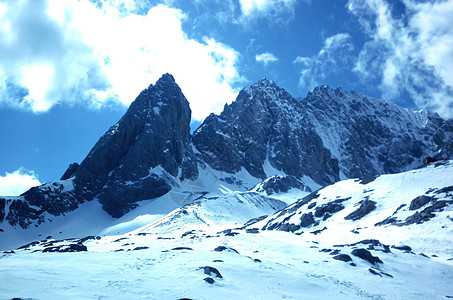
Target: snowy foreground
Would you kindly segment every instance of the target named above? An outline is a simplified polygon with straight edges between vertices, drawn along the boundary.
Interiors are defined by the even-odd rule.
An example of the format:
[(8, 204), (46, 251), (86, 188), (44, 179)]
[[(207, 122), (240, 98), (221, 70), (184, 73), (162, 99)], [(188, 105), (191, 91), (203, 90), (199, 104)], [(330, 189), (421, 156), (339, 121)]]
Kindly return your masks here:
[[(48, 238), (0, 255), (0, 299), (19, 297), (23, 299), (320, 299), (444, 299), (453, 298), (453, 196), (453, 163), (449, 162), (399, 174), (381, 176), (367, 181), (349, 180), (339, 182), (317, 192), (318, 196), (309, 202), (295, 196), (294, 205), (274, 213), (285, 206), (278, 198), (287, 200), (290, 194), (278, 195), (272, 198), (256, 192), (233, 192), (224, 190), (224, 194), (210, 194), (196, 198), (190, 203), (167, 214), (146, 215), (146, 204), (137, 210), (133, 219), (104, 229), (98, 228), (99, 236), (63, 240)], [(341, 203), (344, 207), (316, 220), (316, 208), (327, 208), (329, 203)], [(348, 219), (344, 219), (362, 206), (364, 200), (375, 202), (374, 209)], [(314, 213), (316, 223), (296, 229), (302, 215)], [(258, 217), (264, 213), (271, 216), (246, 226), (240, 225), (252, 217)], [(288, 228), (288, 224), (296, 228), (293, 233), (279, 230), (260, 230), (264, 227)], [(392, 222), (374, 225), (390, 217), (394, 218)], [(87, 207), (80, 208), (83, 213), (94, 212)], [(12, 228), (6, 228), (5, 233), (12, 232)], [(61, 220), (53, 223), (64, 224)]]

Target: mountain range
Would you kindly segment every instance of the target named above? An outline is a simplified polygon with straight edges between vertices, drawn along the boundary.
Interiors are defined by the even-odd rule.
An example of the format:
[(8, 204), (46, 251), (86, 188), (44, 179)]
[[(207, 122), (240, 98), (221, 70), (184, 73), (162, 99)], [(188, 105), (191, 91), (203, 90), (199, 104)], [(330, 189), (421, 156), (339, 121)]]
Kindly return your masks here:
[[(84, 280), (70, 284), (89, 286), (80, 290), (81, 298), (118, 298), (143, 296), (147, 299), (173, 299), (191, 297), (195, 299), (230, 298), (302, 298), (306, 297), (346, 299), (453, 298), (453, 290), (447, 283), (453, 279), (452, 224), (453, 185), (453, 119), (446, 120), (431, 112), (408, 110), (386, 101), (328, 86), (317, 87), (304, 98), (295, 98), (270, 80), (264, 79), (240, 91), (235, 101), (225, 106), (222, 113), (209, 115), (194, 132), (190, 132), (191, 112), (188, 102), (172, 75), (164, 74), (157, 82), (141, 92), (123, 117), (102, 136), (82, 162), (70, 164), (60, 180), (34, 187), (17, 197), (0, 197), (0, 249), (4, 250), (2, 272), (20, 266), (19, 260), (26, 260), (30, 270), (19, 269), (28, 276), (47, 276), (40, 271), (40, 260), (45, 259), (51, 274), (56, 274), (61, 266), (48, 252), (58, 252), (74, 264), (78, 262), (77, 272), (90, 274)], [(88, 280), (109, 267), (101, 263), (88, 272), (90, 262), (106, 256), (114, 270), (126, 269), (140, 279), (136, 282), (113, 275), (101, 277), (102, 290), (93, 294)], [(56, 291), (49, 287), (39, 296), (47, 299), (58, 298), (76, 289), (69, 287)], [(258, 274), (262, 280), (248, 288), (237, 285)], [(36, 297), (41, 287), (31, 285), (21, 297)], [(21, 289), (9, 288), (0, 296), (17, 297)], [(13, 284), (21, 284), (22, 274), (18, 271), (11, 274)], [(155, 292), (146, 294), (141, 281), (156, 287)], [(158, 277), (173, 288), (167, 290), (156, 283)], [(185, 285), (176, 287), (172, 282), (181, 276)], [(378, 279), (387, 290), (382, 290), (372, 283)], [(413, 274), (421, 268), (429, 268), (425, 275)], [(213, 264), (224, 269), (227, 276), (223, 277)], [(167, 273), (167, 268), (174, 268), (179, 275)], [(217, 291), (208, 290), (211, 283), (218, 287)], [(117, 258), (127, 262), (128, 266), (115, 262)], [(434, 283), (430, 286), (425, 284), (426, 279)], [(153, 265), (153, 271), (142, 270)]]

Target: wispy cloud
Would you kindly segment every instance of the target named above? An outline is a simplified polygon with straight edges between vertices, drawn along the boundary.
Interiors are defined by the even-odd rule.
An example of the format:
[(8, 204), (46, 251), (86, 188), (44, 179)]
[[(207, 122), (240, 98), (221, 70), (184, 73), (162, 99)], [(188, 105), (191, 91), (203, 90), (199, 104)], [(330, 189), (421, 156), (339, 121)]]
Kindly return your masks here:
[(352, 58), (351, 53), (354, 47), (351, 41), (351, 36), (347, 33), (341, 33), (325, 38), (322, 49), (315, 55), (310, 57), (298, 57), (292, 62), (301, 68), (299, 82), (299, 87), (307, 89), (311, 89), (320, 84), (327, 76), (338, 72), (350, 62)]
[(174, 75), (191, 104), (194, 117), (200, 119), (213, 111), (220, 111), (224, 103), (234, 100), (237, 90), (233, 87), (242, 80), (236, 66), (239, 56), (238, 52), (212, 38), (197, 40), (188, 38), (181, 26), (187, 17), (181, 10), (160, 4), (140, 13), (139, 1), (111, 0), (97, 3), (87, 0), (23, 0), (9, 1), (0, 5), (0, 86), (0, 104), (24, 108), (34, 111), (46, 111), (58, 102), (83, 102), (88, 106), (98, 107), (109, 101), (118, 101), (127, 105), (132, 102), (139, 92), (160, 77), (162, 73), (169, 72)]
[(409, 94), (419, 108), (423, 108), (435, 111), (445, 117), (453, 117), (453, 44), (453, 0), (441, 1), (429, 1), (424, 3), (408, 0), (403, 1), (406, 10), (401, 17), (396, 17), (392, 12), (392, 7), (386, 0), (373, 0), (369, 1), (349, 0), (347, 7), (351, 13), (357, 17), (365, 33), (371, 39), (363, 46), (354, 69), (365, 81), (378, 80), (383, 98), (396, 101), (405, 91)]
[(17, 196), (28, 190), (30, 187), (37, 186), (41, 184), (38, 179), (36, 174), (32, 171), (29, 171), (23, 168), (21, 168), (11, 173), (6, 172), (4, 176), (0, 176), (0, 196)]
[(274, 55), (271, 53), (267, 52), (265, 53), (257, 54), (255, 57), (256, 61), (260, 63), (262, 63), (266, 66), (270, 63), (278, 61), (278, 58)]
[(244, 20), (260, 18), (267, 18), (272, 21), (280, 23), (285, 23), (289, 20), (293, 19), (295, 14), (295, 5), (297, 4), (297, 0), (239, 0), (240, 6)]

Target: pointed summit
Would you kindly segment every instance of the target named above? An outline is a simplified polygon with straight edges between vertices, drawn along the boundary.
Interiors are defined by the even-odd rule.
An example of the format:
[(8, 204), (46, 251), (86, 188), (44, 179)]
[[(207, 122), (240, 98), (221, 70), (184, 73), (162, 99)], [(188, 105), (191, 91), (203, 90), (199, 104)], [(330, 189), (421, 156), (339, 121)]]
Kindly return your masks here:
[(323, 145), (321, 139), (313, 129), (313, 125), (305, 121), (301, 112), (301, 103), (295, 99), (287, 92), (268, 79), (263, 79), (240, 92), (235, 102), (225, 108), (220, 116), (211, 115), (194, 134), (193, 139), (195, 146), (209, 165), (215, 169), (232, 173), (238, 172), (244, 167), (252, 176), (263, 179), (276, 174), (266, 171), (265, 164), (269, 163), (274, 169), (299, 178), (305, 175), (312, 178), (321, 185), (332, 183), (339, 179), (337, 161), (331, 158), (330, 153)]
[(189, 104), (171, 74), (164, 74), (154, 85), (143, 91), (139, 95), (119, 122), (113, 126), (100, 139), (82, 163), (75, 175), (77, 184), (88, 185), (105, 210), (113, 216), (118, 217), (135, 207), (135, 202), (142, 200), (156, 198), (168, 192), (171, 188), (171, 183), (167, 180), (168, 176), (184, 178), (196, 178), (197, 170), (191, 147), (189, 147), (191, 110)]

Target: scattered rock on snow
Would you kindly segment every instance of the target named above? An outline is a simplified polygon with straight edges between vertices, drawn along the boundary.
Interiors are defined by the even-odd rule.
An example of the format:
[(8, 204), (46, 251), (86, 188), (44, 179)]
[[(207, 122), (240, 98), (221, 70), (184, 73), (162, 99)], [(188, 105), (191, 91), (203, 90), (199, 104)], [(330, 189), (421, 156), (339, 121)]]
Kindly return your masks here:
[(188, 247), (176, 247), (171, 250), (194, 250), (192, 248)]
[(219, 246), (215, 248), (214, 251), (220, 252), (225, 251), (234, 252), (239, 254), (239, 252), (233, 248), (228, 247), (224, 246)]
[(219, 278), (223, 278), (223, 277), (217, 269), (213, 267), (209, 266), (204, 266), (206, 267), (201, 267), (198, 269), (203, 269), (205, 274), (212, 276), (211, 274), (213, 274), (217, 277)]
[(210, 284), (214, 284), (215, 282), (215, 280), (214, 279), (210, 277), (207, 277), (203, 279), (205, 281)]
[(375, 209), (376, 209), (376, 202), (372, 201), (367, 198), (361, 202), (361, 203), (360, 207), (355, 211), (345, 217), (345, 220), (351, 220), (355, 221), (360, 219)]
[(78, 244), (61, 245), (53, 247), (50, 247), (44, 248), (45, 249), (41, 252), (78, 252), (87, 251), (87, 247), (84, 245), (80, 243), (76, 243)]
[(412, 250), (412, 248), (411, 247), (406, 245), (398, 246), (392, 245), (391, 248), (407, 252), (411, 252)]
[(141, 246), (134, 248), (133, 251), (138, 250), (142, 250), (149, 249), (149, 247), (145, 246)]
[(377, 256), (373, 256), (368, 250), (361, 248), (357, 249), (354, 249), (351, 253), (351, 254), (369, 262), (374, 265), (375, 265), (378, 263), (383, 263)]
[(369, 272), (374, 275), (376, 275), (382, 277), (382, 275), (378, 272), (374, 270), (371, 268), (369, 268)]
[(340, 254), (333, 257), (333, 259), (334, 259), (346, 262), (352, 261), (352, 260), (350, 256), (346, 254)]

